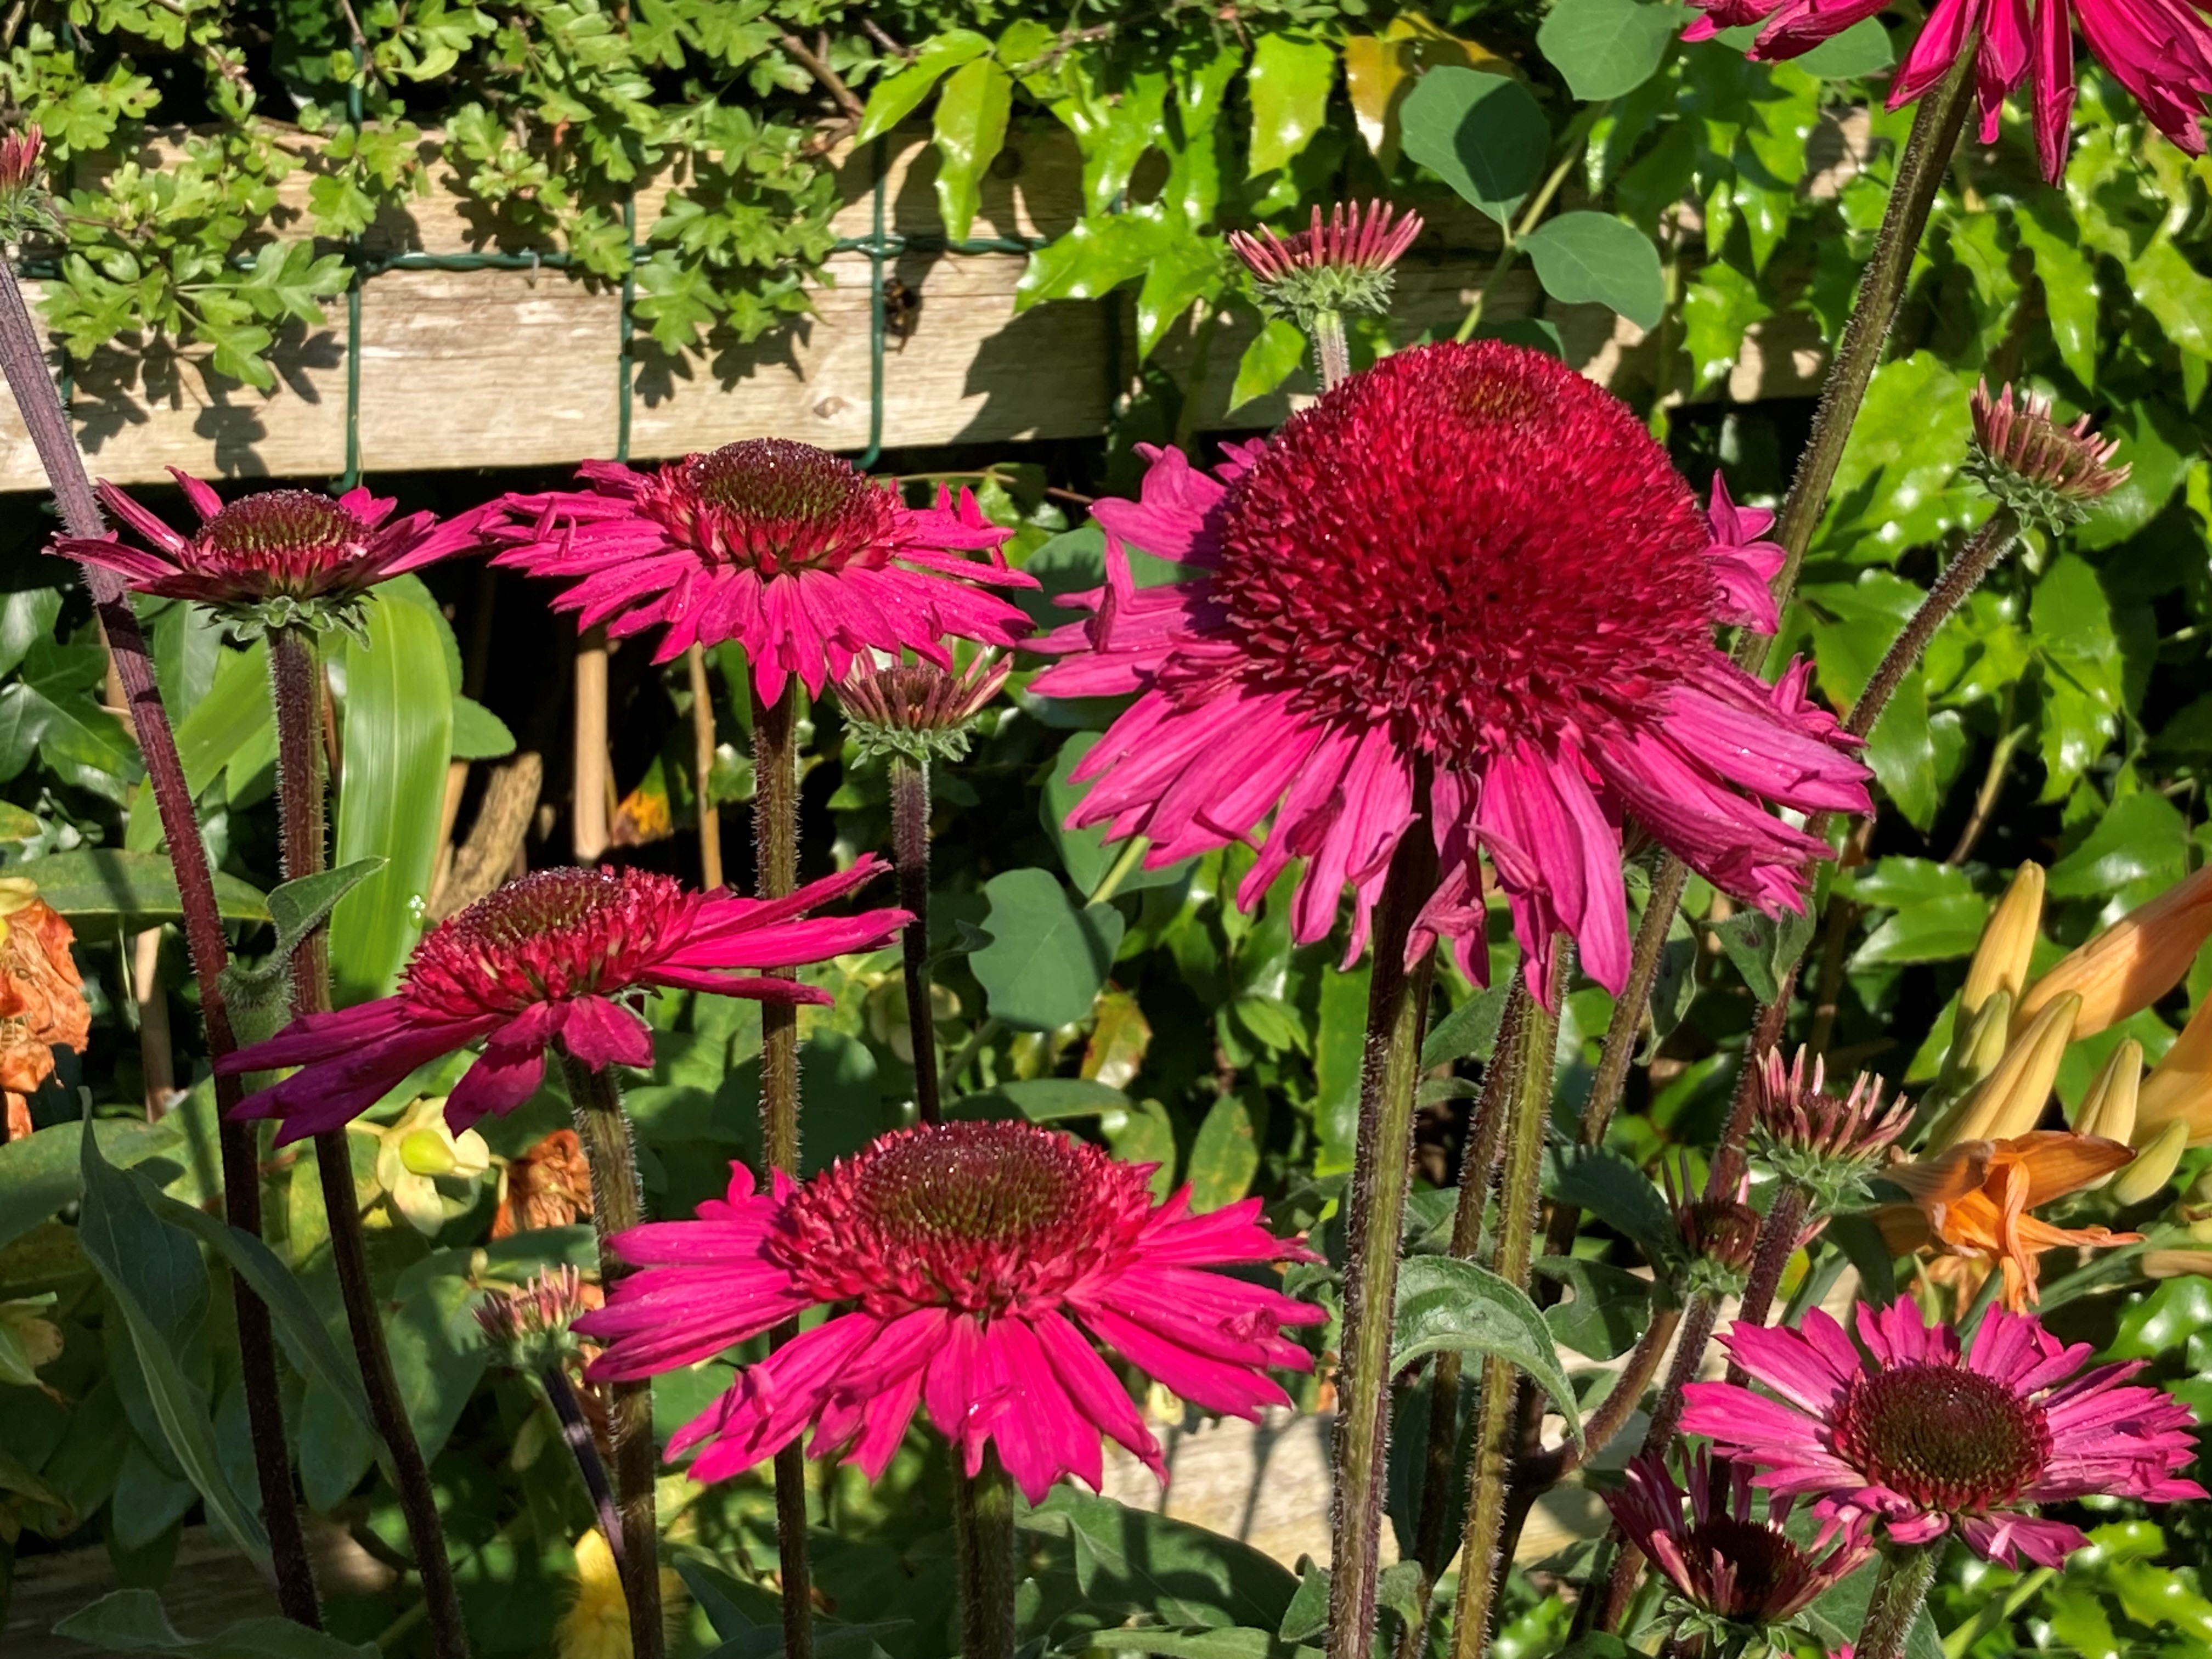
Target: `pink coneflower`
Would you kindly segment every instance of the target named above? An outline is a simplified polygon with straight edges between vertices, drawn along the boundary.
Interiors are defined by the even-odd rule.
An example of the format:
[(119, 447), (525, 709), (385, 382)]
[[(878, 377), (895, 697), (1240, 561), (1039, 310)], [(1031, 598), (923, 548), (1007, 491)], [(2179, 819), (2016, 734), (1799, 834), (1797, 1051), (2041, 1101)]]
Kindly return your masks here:
[(97, 490), (105, 509), (149, 543), (152, 551), (131, 547), (114, 537), (55, 538), (55, 553), (116, 571), (136, 592), (205, 603), (235, 620), (255, 619), (270, 627), (345, 620), (371, 586), (479, 544), (479, 511), (442, 522), (428, 511), (390, 520), (396, 503), (357, 487), (336, 497), (292, 487), (255, 491), (226, 505), (210, 486), (172, 467), (171, 471), (201, 522), (193, 535), (180, 535), (120, 489), (103, 481)]
[(885, 867), (872, 856), (774, 902), (685, 890), (671, 877), (638, 870), (556, 868), (534, 872), (499, 889), (432, 928), (416, 947), (397, 994), (343, 1010), (303, 1016), (276, 1036), (217, 1060), (226, 1074), (298, 1066), (303, 1069), (242, 1102), (238, 1116), (282, 1118), (281, 1144), (343, 1126), (422, 1065), (483, 1039), (485, 1050), (450, 1091), (445, 1115), (456, 1133), (489, 1114), (513, 1110), (539, 1086), (546, 1047), (556, 1041), (589, 1068), (653, 1064), (650, 1028), (626, 1002), (660, 987), (768, 1000), (829, 1003), (829, 992), (758, 973), (882, 947), (909, 918), (904, 910), (880, 909), (839, 918), (806, 915), (869, 882)]
[(1712, 1624), (1763, 1632), (1787, 1623), (1869, 1559), (1874, 1549), (1866, 1517), (1850, 1516), (1816, 1543), (1800, 1543), (1785, 1530), (1793, 1500), (1780, 1497), (1759, 1510), (1749, 1468), (1699, 1449), (1681, 1457), (1685, 1485), (1677, 1485), (1663, 1457), (1648, 1453), (1629, 1464), (1625, 1488), (1606, 1495), (1606, 1502), (1627, 1539), (1664, 1572), (1684, 1605), (1677, 1621), (1685, 1625)]
[[(2202, 118), (2212, 94), (2212, 25), (2186, 0), (2044, 0), (2031, 9), (2027, 0), (1938, 0), (1890, 88), (1887, 102), (1893, 110), (1917, 99), (1944, 79), (1965, 52), (1972, 49), (1984, 143), (1996, 141), (2004, 99), (2032, 78), (2035, 136), (2045, 177), (2055, 184), (2064, 170), (2071, 111), (2077, 94), (2072, 27), (2077, 21), (2092, 51), (2136, 98), (2154, 125), (2190, 155), (2206, 151)], [(1885, 0), (1693, 0), (1705, 13), (1685, 32), (1685, 40), (1705, 40), (1723, 28), (1764, 23), (1747, 55), (1763, 62), (1792, 58), (1883, 9)]]
[(1006, 567), (1000, 549), (1012, 532), (988, 523), (968, 490), (919, 511), (904, 506), (894, 487), (873, 483), (839, 457), (802, 443), (770, 438), (738, 442), (644, 473), (612, 462), (588, 462), (579, 471), (586, 489), (507, 497), (510, 521), (493, 526), (490, 538), (505, 547), (493, 562), (574, 582), (554, 604), (618, 639), (664, 626), (655, 661), (671, 660), (692, 645), (736, 641), (746, 649), (760, 698), (773, 703), (793, 675), (816, 696), (862, 653), (911, 650), (927, 661), (949, 666), (945, 636), (1009, 646), (1030, 626), (1022, 611), (979, 586), (1035, 587), (1035, 580)]
[[(1211, 475), (1172, 450), (1154, 452), (1139, 502), (1102, 501), (1094, 510), (1109, 538), (1107, 587), (1060, 601), (1094, 613), (1052, 634), (1041, 648), (1064, 657), (1034, 688), (1065, 698), (1139, 694), (1074, 775), (1094, 786), (1069, 822), (1150, 838), (1154, 867), (1270, 830), (1237, 898), (1249, 908), (1294, 857), (1307, 860), (1292, 914), (1299, 942), (1326, 936), (1346, 884), (1356, 895), (1351, 952), (1359, 951), (1395, 847), (1419, 816), (1419, 775), (1443, 872), (1409, 943), (1416, 953), (1444, 935), (1471, 977), (1486, 975), (1480, 854), (1487, 853), (1510, 902), (1532, 985), (1546, 984), (1553, 935), (1571, 933), (1593, 978), (1617, 990), (1629, 966), (1620, 823), (1628, 812), (1722, 889), (1765, 908), (1802, 908), (1809, 865), (1828, 849), (1764, 810), (1763, 799), (1806, 810), (1866, 811), (1865, 769), (1846, 754), (1835, 720), (1806, 699), (1802, 675), (1771, 686), (1739, 670), (1713, 644), (1714, 624), (1736, 611), (1708, 523), (1663, 453), (1622, 404), (1545, 354), (1487, 340), (1407, 349), (1343, 383), (1267, 441), (1233, 447)], [(1124, 544), (1204, 568), (1193, 580), (1139, 592), (1131, 579)]]
[(2034, 1505), (2100, 1494), (2163, 1502), (2207, 1495), (2178, 1474), (2196, 1455), (2191, 1411), (2156, 1388), (2125, 1385), (2140, 1364), (2108, 1364), (2079, 1375), (2091, 1346), (2063, 1344), (2033, 1318), (1994, 1308), (1986, 1312), (1968, 1352), (1950, 1324), (1925, 1325), (1915, 1304), (1902, 1298), (1877, 1311), (1862, 1304), (1856, 1316), (1864, 1352), (1820, 1310), (1808, 1312), (1802, 1330), (1736, 1324), (1723, 1340), (1734, 1359), (1779, 1398), (1728, 1382), (1691, 1384), (1682, 1429), (1710, 1437), (1722, 1451), (1765, 1468), (1756, 1484), (1782, 1494), (1817, 1494), (1816, 1512), (1832, 1516), (1873, 1516), (1898, 1543), (1922, 1543), (1954, 1529), (1978, 1554), (2010, 1565), (2024, 1559), (2054, 1569), (2087, 1540), (2071, 1524), (2037, 1515)]
[(1723, 476), (1715, 472), (1706, 517), (1711, 539), (1707, 553), (1725, 598), (1721, 620), (1745, 624), (1770, 635), (1778, 628), (1778, 614), (1771, 584), (1788, 560), (1785, 550), (1767, 536), (1776, 515), (1771, 509), (1737, 507), (1731, 499)]
[(754, 1466), (811, 1429), (815, 1456), (848, 1455), (872, 1479), (882, 1474), (920, 1403), (975, 1474), (989, 1443), (1033, 1504), (1063, 1474), (1100, 1485), (1103, 1437), (1116, 1441), (1165, 1480), (1160, 1449), (1120, 1381), (1091, 1346), (1094, 1336), (1189, 1402), (1246, 1418), (1286, 1400), (1267, 1368), (1309, 1369), (1310, 1357), (1280, 1329), (1323, 1321), (1323, 1311), (1260, 1285), (1199, 1270), (1209, 1265), (1314, 1259), (1260, 1224), (1257, 1199), (1193, 1216), (1187, 1188), (1163, 1206), (1151, 1200), (1148, 1167), (1117, 1163), (1097, 1148), (1027, 1123), (962, 1121), (894, 1133), (801, 1186), (778, 1172), (770, 1194), (757, 1194), (750, 1170), (735, 1165), (726, 1200), (702, 1205), (696, 1221), (641, 1225), (611, 1240), (616, 1253), (642, 1268), (622, 1279), (606, 1308), (579, 1322), (580, 1332), (611, 1346), (589, 1371), (594, 1380), (639, 1379), (696, 1363), (817, 1305), (843, 1310), (739, 1376), (733, 1389), (668, 1441), (670, 1457), (696, 1448), (692, 1478), (714, 1481)]

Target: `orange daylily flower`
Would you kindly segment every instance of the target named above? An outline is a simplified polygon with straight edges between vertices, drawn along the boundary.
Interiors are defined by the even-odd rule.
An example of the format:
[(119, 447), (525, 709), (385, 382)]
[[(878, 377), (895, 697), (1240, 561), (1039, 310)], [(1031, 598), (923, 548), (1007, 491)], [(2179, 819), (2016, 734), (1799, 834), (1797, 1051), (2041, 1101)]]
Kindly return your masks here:
[(2002, 1267), (2005, 1307), (2017, 1313), (2037, 1301), (2037, 1256), (2057, 1246), (2105, 1247), (2141, 1242), (2142, 1236), (2096, 1226), (2069, 1231), (2042, 1221), (2028, 1212), (2089, 1186), (2130, 1162), (2136, 1154), (2124, 1143), (2062, 1131), (2039, 1131), (2001, 1140), (1962, 1140), (1929, 1160), (1894, 1162), (1883, 1174), (1912, 1197), (1912, 1206), (1890, 1206), (1877, 1217), (1887, 1242), (1899, 1250), (1926, 1247)]
[(5, 1139), (21, 1139), (33, 1132), (27, 1098), (53, 1071), (52, 1046), (58, 1044), (82, 1052), (88, 1037), (88, 1009), (69, 947), (74, 936), (66, 921), (35, 897), (35, 890), (27, 880), (0, 880), (0, 1093), (5, 1093)]

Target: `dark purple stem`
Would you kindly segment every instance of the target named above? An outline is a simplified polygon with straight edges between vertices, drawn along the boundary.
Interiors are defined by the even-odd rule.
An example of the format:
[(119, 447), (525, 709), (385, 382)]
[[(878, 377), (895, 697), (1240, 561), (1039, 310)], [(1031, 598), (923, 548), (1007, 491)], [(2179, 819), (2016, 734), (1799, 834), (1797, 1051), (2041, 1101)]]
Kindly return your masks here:
[[(1806, 1191), (1792, 1183), (1782, 1185), (1762, 1223), (1735, 1322), (1747, 1326), (1765, 1326), (1787, 1265), (1796, 1250), (1809, 1211)], [(1740, 1384), (1748, 1381), (1748, 1374), (1732, 1360), (1728, 1370), (1728, 1381)]]
[[(219, 975), (228, 963), (228, 943), (192, 801), (143, 632), (119, 575), (89, 564), (82, 566), (144, 762), (180, 896), (185, 944), (198, 988), (211, 1055), (221, 1058), (236, 1047)], [(280, 1607), (287, 1618), (319, 1631), (320, 1608), (289, 1464), (269, 1314), (262, 1302), (234, 1273), (232, 1284), (250, 1434)], [(0, 256), (0, 362), (71, 536), (103, 537), (105, 524), (9, 260)], [(262, 1229), (260, 1174), (255, 1131), (230, 1116), (243, 1095), (240, 1079), (220, 1076), (214, 1082), (228, 1224), (258, 1237)]]
[[(428, 1466), (403, 1404), (385, 1333), (385, 1312), (370, 1275), (347, 1133), (343, 1128), (313, 1137), (334, 1265), (374, 1425), (391, 1456), (391, 1470), (423, 1590), (434, 1644), (440, 1659), (467, 1659), (469, 1645)], [(313, 635), (303, 628), (272, 629), (268, 635), (277, 741), (277, 768), (283, 871), (290, 881), (319, 872), (326, 866), (321, 672)], [(299, 941), (291, 961), (294, 1017), (325, 1012), (331, 1007), (325, 930), (319, 927)]]

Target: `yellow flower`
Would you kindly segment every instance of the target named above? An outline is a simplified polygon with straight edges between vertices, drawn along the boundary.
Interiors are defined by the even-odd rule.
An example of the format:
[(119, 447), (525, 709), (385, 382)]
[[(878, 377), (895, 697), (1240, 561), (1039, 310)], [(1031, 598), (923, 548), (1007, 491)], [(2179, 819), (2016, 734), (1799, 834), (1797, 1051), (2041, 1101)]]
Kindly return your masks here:
[[(595, 1528), (579, 1540), (574, 1547), (576, 1581), (574, 1595), (556, 1626), (554, 1645), (557, 1659), (633, 1659), (627, 1602), (614, 1557), (603, 1534)], [(672, 1618), (681, 1601), (682, 1582), (674, 1571), (665, 1567), (659, 1572), (664, 1610)]]
[(377, 1176), (395, 1211), (425, 1237), (434, 1235), (449, 1218), (439, 1182), (459, 1183), (465, 1191), (490, 1168), (490, 1152), (482, 1137), (473, 1128), (453, 1136), (444, 1120), (445, 1097), (419, 1098), (398, 1121), (380, 1132), (380, 1144), (376, 1164)]
[(2005, 1306), (2016, 1312), (2037, 1302), (2037, 1255), (2060, 1245), (2100, 1247), (2140, 1242), (2141, 1235), (2113, 1233), (2100, 1226), (2069, 1231), (2045, 1223), (2027, 1212), (2093, 1184), (2135, 1157), (2125, 1145), (2061, 1131), (2041, 1131), (2002, 1140), (1967, 1139), (1925, 1161), (1896, 1161), (1883, 1173), (1912, 1198), (1913, 1206), (1887, 1206), (1877, 1218), (1892, 1248), (1928, 1247), (2002, 1267)]
[(2079, 994), (2083, 1003), (2075, 1027), (2076, 1036), (2091, 1036), (2149, 1006), (2179, 983), (2212, 933), (2212, 866), (2208, 866), (2131, 912), (2094, 939), (2069, 953), (2027, 990), (2014, 1014), (2015, 1030), (2022, 1028), (2056, 998), (2069, 993)]

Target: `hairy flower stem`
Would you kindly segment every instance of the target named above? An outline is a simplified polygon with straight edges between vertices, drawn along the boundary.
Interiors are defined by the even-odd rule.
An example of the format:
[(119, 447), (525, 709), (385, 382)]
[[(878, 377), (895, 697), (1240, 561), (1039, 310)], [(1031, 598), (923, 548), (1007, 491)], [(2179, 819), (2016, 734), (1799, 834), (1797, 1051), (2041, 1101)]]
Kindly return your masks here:
[(895, 864), (896, 867), (900, 905), (914, 917), (902, 932), (902, 961), (919, 1121), (933, 1126), (942, 1121), (937, 1070), (928, 952), (930, 789), (927, 764), (895, 755), (889, 763)]
[[(1875, 252), (1861, 283), (1822, 392), (1811, 435), (1772, 532), (1787, 556), (1771, 586), (1778, 604), (1787, 604), (1812, 535), (1820, 519), (1845, 446), (1907, 289), (1913, 261), (1970, 107), (1974, 49), (1966, 45), (1951, 75), (1921, 101), (1902, 152)], [(1599, 1085), (1613, 1076), (1624, 1081), (1648, 1001), (1652, 975), (1636, 977), (1648, 949), (1654, 967), (1688, 873), (1680, 860), (1668, 856), (1655, 880), (1652, 903), (1638, 936), (1628, 993), (1618, 1000), (1601, 1064)], [(1723, 1191), (1741, 1168), (1730, 1149), (1739, 1153), (1748, 1108), (1733, 1115), (1707, 1192)], [(1605, 1090), (1595, 1085), (1584, 1123), (1607, 1121), (1619, 1097), (1620, 1081)], [(1771, 641), (1747, 630), (1736, 650), (1738, 662), (1753, 667), (1767, 655)], [(1781, 994), (1784, 1006), (1795, 985), (1794, 972)]]
[(571, 1453), (599, 1521), (600, 1528), (620, 1574), (627, 1557), (624, 1525), (607, 1472), (579, 1398), (562, 1366), (556, 1362), (540, 1368), (535, 1374), (562, 1428), (562, 1438)]
[[(772, 704), (754, 691), (756, 891), (763, 900), (787, 896), (796, 887), (799, 805), (796, 683), (790, 681)], [(775, 1454), (774, 1476), (780, 1559), (785, 1659), (811, 1659), (813, 1642), (804, 1451), (796, 1441)], [(799, 1078), (796, 1008), (789, 1004), (763, 1001), (760, 1110), (763, 1152), (767, 1164), (796, 1177), (799, 1163)], [(777, 1326), (769, 1335), (772, 1352), (799, 1335), (796, 1319)]]
[[(1810, 436), (1771, 534), (1787, 555), (1773, 585), (1778, 599), (1786, 601), (1820, 518), (1851, 430), (1909, 286), (1912, 265), (1972, 103), (1975, 46), (1971, 40), (1961, 47), (1954, 68), (1938, 87), (1922, 98), (1899, 161), (1883, 222), (1820, 395)], [(1753, 635), (1745, 642), (1763, 654), (1766, 642)]]
[[(1554, 940), (1550, 980), (1544, 1001), (1530, 999), (1519, 1025), (1519, 1041), (1506, 1061), (1511, 1083), (1492, 1269), (1510, 1284), (1525, 1290), (1529, 1274), (1558, 1031), (1556, 1008), (1572, 948), (1563, 938)], [(1478, 1659), (1486, 1652), (1498, 1586), (1498, 1543), (1503, 1533), (1516, 1439), (1521, 1373), (1509, 1360), (1486, 1354), (1481, 1364), (1467, 1522), (1462, 1538), (1453, 1639), (1454, 1659)], [(1516, 994), (1527, 994), (1518, 978)]]
[(1323, 392), (1330, 390), (1347, 378), (1351, 371), (1348, 343), (1341, 314), (1331, 309), (1313, 313), (1310, 327), (1316, 357), (1317, 379)]
[(1328, 1659), (1369, 1659), (1374, 1631), (1389, 1421), (1389, 1354), (1403, 1218), (1412, 1175), (1414, 1102), (1434, 953), (1406, 965), (1407, 941), (1415, 916), (1435, 887), (1436, 866), (1432, 837), (1419, 823), (1399, 842), (1376, 915), (1352, 1183), (1347, 1202), (1348, 1249), (1338, 1385), (1340, 1413), (1335, 1437)]
[[(1807, 1191), (1794, 1183), (1782, 1184), (1762, 1222), (1735, 1321), (1740, 1325), (1765, 1326), (1787, 1265), (1796, 1250), (1810, 1208)], [(1748, 1382), (1748, 1374), (1732, 1360), (1728, 1371), (1728, 1381), (1741, 1385)]]
[[(1522, 1051), (1522, 1027), (1533, 1001), (1517, 975), (1510, 988), (1472, 1121), (1472, 1136), (1462, 1157), (1449, 1249), (1455, 1258), (1471, 1261), (1476, 1254), (1505, 1125), (1511, 1115), (1512, 1097), (1519, 1084), (1510, 1060)], [(1416, 1522), (1414, 1559), (1422, 1565), (1424, 1607), (1456, 1543), (1449, 1534), (1458, 1447), (1459, 1405), (1463, 1365), (1459, 1352), (1439, 1353), (1433, 1364), (1420, 1507)], [(1401, 1655), (1419, 1650), (1420, 1632), (1408, 1631), (1401, 1644)]]
[[(88, 564), (82, 568), (108, 643), (110, 659), (143, 756), (180, 896), (185, 940), (212, 1055), (225, 1055), (236, 1047), (219, 977), (228, 961), (228, 945), (191, 799), (144, 636), (119, 575)], [(232, 1280), (243, 1390), (279, 1606), (287, 1618), (320, 1630), (321, 1613), (287, 1448), (270, 1323), (266, 1306), (234, 1271)], [(0, 257), (0, 363), (71, 535), (95, 538), (106, 528), (9, 260)], [(242, 1097), (241, 1079), (218, 1076), (215, 1085), (226, 1218), (230, 1224), (259, 1237), (262, 1198), (256, 1133), (229, 1115)]]
[(1018, 1580), (1012, 1486), (994, 1449), (987, 1446), (979, 1471), (972, 1477), (956, 1469), (954, 1516), (958, 1563), (963, 1659), (1013, 1659), (1017, 1634), (1015, 1599)]
[[(390, 1470), (422, 1583), (434, 1646), (441, 1659), (465, 1659), (469, 1648), (436, 1501), (426, 1463), (404, 1409), (386, 1340), (384, 1308), (370, 1277), (347, 1133), (342, 1128), (313, 1137), (333, 1263), (374, 1423), (390, 1455)], [(268, 637), (277, 750), (281, 865), (287, 880), (297, 880), (325, 869), (325, 783), (322, 750), (323, 686), (315, 636), (304, 627), (271, 629)], [(294, 1017), (327, 1012), (331, 1006), (325, 929), (319, 926), (299, 941), (290, 963)]]
[[(643, 1380), (608, 1384), (610, 1437), (621, 1542), (617, 1565), (627, 1604), (633, 1659), (662, 1659), (665, 1643), (659, 1578), (654, 1480), (658, 1455), (653, 1431), (651, 1383)], [(575, 1128), (592, 1174), (594, 1227), (598, 1237), (602, 1288), (610, 1292), (633, 1270), (609, 1249), (609, 1240), (643, 1220), (641, 1196), (628, 1122), (623, 1114), (619, 1085), (611, 1068), (590, 1068), (563, 1050), (561, 1061)]]
[(2017, 542), (2023, 526), (2014, 509), (2001, 504), (1949, 563), (1883, 657), (1845, 721), (1845, 729), (1856, 737), (1868, 737), (1902, 679), (1918, 661), (1943, 622), (1960, 607)]
[(1897, 1659), (1904, 1653), (1909, 1635), (1922, 1610), (1939, 1564), (1940, 1540), (1914, 1545), (1886, 1544), (1874, 1587), (1869, 1596), (1865, 1620), (1854, 1646), (1856, 1659)]

